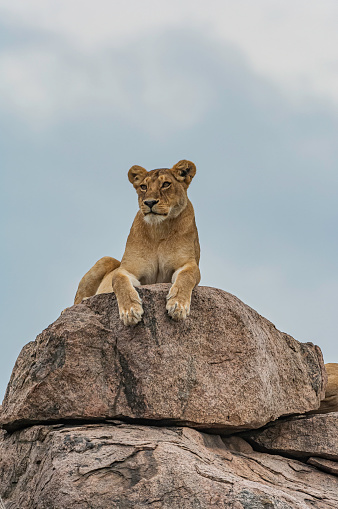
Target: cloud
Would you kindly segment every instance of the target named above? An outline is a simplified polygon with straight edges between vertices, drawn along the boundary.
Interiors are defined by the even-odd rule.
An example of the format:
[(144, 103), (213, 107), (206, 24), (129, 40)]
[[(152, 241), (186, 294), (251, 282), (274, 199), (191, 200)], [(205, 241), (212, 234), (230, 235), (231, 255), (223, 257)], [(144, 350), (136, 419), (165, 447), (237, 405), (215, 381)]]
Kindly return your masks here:
[(141, 3), (133, 0), (117, 3), (101, 0), (95, 2), (72, 0), (56, 0), (45, 3), (41, 0), (29, 0), (23, 3), (18, 0), (3, 0), (1, 8), (2, 18), (8, 25), (43, 31), (53, 34), (86, 55), (105, 49), (119, 48), (127, 44), (136, 44), (141, 38), (162, 33), (169, 30), (196, 30), (220, 43), (230, 43), (245, 54), (254, 70), (274, 82), (288, 95), (298, 101), (319, 97), (338, 107), (338, 34), (336, 28), (338, 6), (335, 0), (320, 2), (316, 0), (287, 0), (283, 2), (272, 2), (268, 0), (258, 0), (254, 3), (250, 0), (213, 0), (212, 4), (187, 0), (173, 0), (169, 3), (164, 1), (146, 0)]
[[(113, 115), (147, 130), (155, 136), (165, 136), (168, 130), (185, 129), (200, 121), (203, 115), (212, 102), (212, 88), (208, 78), (200, 75), (194, 65), (182, 61), (178, 51), (176, 67), (173, 71), (173, 53), (167, 49), (168, 39), (159, 37), (155, 47), (152, 38), (143, 39), (136, 47), (128, 45), (122, 49), (107, 49), (85, 56), (70, 45), (65, 46), (62, 40), (57, 45), (54, 38), (42, 45), (33, 38), (31, 44), (26, 40), (24, 45), (0, 53), (0, 72), (3, 77), (1, 107), (9, 113), (12, 113), (39, 131), (49, 126), (77, 117), (85, 112), (90, 117), (98, 117), (104, 114)], [(160, 131), (157, 123), (162, 118), (166, 119)], [(146, 110), (148, 121), (143, 121)]]

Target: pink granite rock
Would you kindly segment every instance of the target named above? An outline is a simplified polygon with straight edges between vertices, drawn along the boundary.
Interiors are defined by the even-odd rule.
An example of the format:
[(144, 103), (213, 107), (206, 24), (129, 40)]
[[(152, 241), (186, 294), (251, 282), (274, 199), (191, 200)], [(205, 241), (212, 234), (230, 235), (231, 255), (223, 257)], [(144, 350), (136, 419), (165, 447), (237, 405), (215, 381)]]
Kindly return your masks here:
[(306, 459), (310, 456), (315, 456), (338, 461), (338, 412), (330, 413), (302, 416), (285, 419), (269, 424), (265, 429), (252, 431), (244, 434), (244, 435), (254, 447), (264, 451), (297, 457)]
[(3, 404), (2, 423), (7, 430), (38, 423), (73, 421), (98, 421), (115, 418), (187, 425), (201, 429), (228, 431), (257, 428), (283, 415), (306, 412), (318, 408), (325, 391), (326, 375), (320, 349), (311, 343), (300, 343), (288, 335), (277, 330), (274, 325), (231, 294), (214, 288), (198, 287), (193, 292), (191, 314), (185, 322), (175, 322), (166, 314), (165, 299), (169, 285), (161, 284), (139, 288), (145, 311), (143, 320), (136, 327), (125, 327), (119, 319), (116, 299), (113, 294), (98, 295), (68, 309), (34, 341), (24, 347), (15, 365)]
[(338, 363), (326, 363), (325, 367), (328, 377), (328, 382), (326, 388), (325, 395), (325, 399), (322, 400), (319, 409), (313, 410), (312, 409), (311, 413), (321, 413), (338, 412)]
[(0, 444), (0, 493), (8, 509), (142, 509), (146, 507), (154, 509), (256, 509), (336, 509), (338, 505), (338, 478), (320, 471), (313, 467), (298, 461), (258, 452), (231, 452), (217, 435), (208, 435), (189, 428), (162, 428), (114, 423), (79, 426), (36, 426), (9, 434), (4, 432)]
[(314, 457), (310, 457), (307, 462), (307, 463), (315, 466), (321, 470), (328, 473), (338, 476), (338, 462), (322, 458)]

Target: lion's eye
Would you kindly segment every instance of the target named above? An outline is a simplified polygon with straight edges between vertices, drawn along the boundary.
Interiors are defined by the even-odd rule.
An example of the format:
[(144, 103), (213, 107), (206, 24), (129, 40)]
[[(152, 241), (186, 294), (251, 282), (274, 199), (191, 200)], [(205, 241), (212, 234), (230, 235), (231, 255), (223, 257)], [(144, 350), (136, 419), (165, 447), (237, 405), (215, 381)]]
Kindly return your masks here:
[(172, 184), (169, 182), (165, 182), (162, 184), (162, 188), (167, 188)]
[(140, 185), (140, 189), (144, 191), (147, 190), (147, 186), (143, 184), (144, 185)]

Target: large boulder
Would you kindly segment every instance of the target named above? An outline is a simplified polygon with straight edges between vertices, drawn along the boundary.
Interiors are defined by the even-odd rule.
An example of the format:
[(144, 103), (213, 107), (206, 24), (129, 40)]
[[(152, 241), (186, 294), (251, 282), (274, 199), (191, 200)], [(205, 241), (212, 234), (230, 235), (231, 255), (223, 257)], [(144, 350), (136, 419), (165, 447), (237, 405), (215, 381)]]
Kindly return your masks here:
[(187, 428), (164, 428), (117, 423), (111, 424), (96, 424), (81, 426), (36, 426), (9, 434), (3, 432), (3, 438), (0, 442), (0, 493), (8, 509), (139, 509), (147, 507), (154, 509), (208, 509), (212, 508), (253, 509), (305, 509), (310, 507), (316, 509), (336, 509), (338, 505), (338, 478), (321, 472), (315, 468), (297, 461), (252, 451), (243, 452), (242, 446), (237, 453), (233, 442), (231, 451), (218, 435), (209, 435)]
[(68, 309), (34, 341), (24, 347), (15, 365), (3, 404), (2, 419), (4, 428), (9, 430), (37, 423), (80, 421), (100, 421), (111, 418), (166, 424), (188, 425), (195, 428), (226, 432), (260, 427), (280, 416), (305, 412), (318, 408), (325, 391), (326, 375), (320, 349), (311, 343), (300, 343), (288, 335), (277, 330), (274, 325), (231, 294), (214, 288), (198, 287), (193, 292), (190, 317), (184, 322), (174, 322), (166, 313), (164, 301), (170, 285), (160, 284), (139, 288), (145, 311), (143, 320), (135, 327), (125, 327), (119, 319), (116, 297), (112, 294), (98, 295)]
[(244, 434), (245, 436), (255, 448), (272, 453), (276, 453), (305, 459), (314, 456), (328, 459), (338, 461), (338, 412), (331, 413), (303, 416), (299, 416), (280, 420), (275, 423), (269, 424), (265, 429), (252, 431)]

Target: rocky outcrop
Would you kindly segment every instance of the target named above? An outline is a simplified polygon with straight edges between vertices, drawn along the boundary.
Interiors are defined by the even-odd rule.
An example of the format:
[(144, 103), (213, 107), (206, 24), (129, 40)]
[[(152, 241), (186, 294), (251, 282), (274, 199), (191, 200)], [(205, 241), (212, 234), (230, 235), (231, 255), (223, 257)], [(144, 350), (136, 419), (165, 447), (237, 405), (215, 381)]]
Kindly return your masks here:
[(285, 417), (291, 414), (317, 411), (325, 392), (326, 374), (320, 349), (311, 343), (303, 344), (276, 329), (271, 323), (230, 294), (211, 288), (199, 287), (193, 292), (191, 316), (184, 322), (174, 322), (166, 315), (165, 304), (168, 284), (139, 288), (145, 312), (142, 322), (135, 327), (125, 327), (119, 320), (115, 295), (98, 295), (66, 310), (59, 319), (23, 349), (16, 363), (0, 413), (0, 494), (7, 509), (191, 509), (227, 508), (234, 509), (336, 509), (338, 505), (338, 479), (336, 475), (338, 413)]
[(163, 284), (139, 288), (145, 312), (143, 320), (135, 327), (126, 327), (120, 322), (115, 296), (111, 294), (95, 296), (65, 311), (57, 321), (23, 349), (16, 363), (3, 404), (2, 420), (4, 428), (11, 430), (36, 423), (75, 421), (100, 421), (111, 418), (166, 424), (187, 425), (200, 429), (228, 432), (257, 428), (284, 415), (307, 412), (318, 408), (324, 396), (326, 377), (320, 350), (311, 343), (300, 343), (288, 335), (277, 330), (274, 325), (229, 293), (212, 288), (198, 287), (193, 293), (190, 318), (183, 322), (175, 322), (168, 317), (165, 307), (165, 298), (170, 285)]
[(338, 412), (331, 413), (302, 416), (279, 420), (275, 423), (272, 423), (262, 430), (257, 430), (244, 435), (254, 447), (268, 452), (282, 454), (305, 459), (311, 456), (316, 456), (332, 460), (338, 461)]
[(164, 428), (116, 423), (79, 426), (37, 426), (5, 435), (1, 443), (0, 464), (0, 490), (6, 503), (6, 509), (140, 509), (146, 507), (157, 509), (198, 509), (221, 508), (244, 509), (302, 509), (311, 508), (326, 509), (338, 507), (338, 478), (318, 471), (315, 467), (293, 460), (252, 451), (250, 447), (243, 453), (243, 439), (238, 442), (238, 451), (233, 440), (231, 450), (218, 435), (209, 435), (187, 428), (178, 427)]

